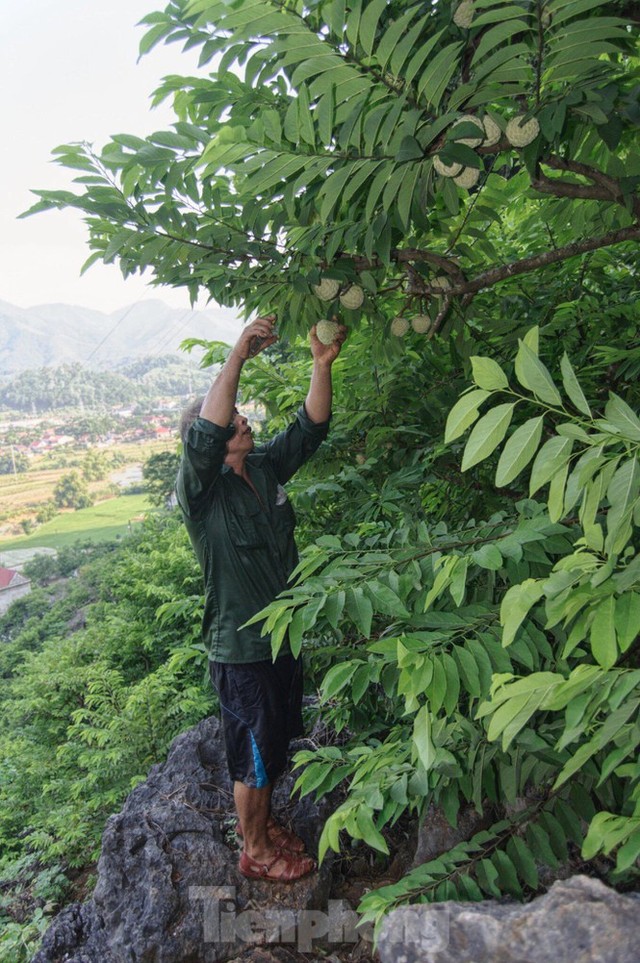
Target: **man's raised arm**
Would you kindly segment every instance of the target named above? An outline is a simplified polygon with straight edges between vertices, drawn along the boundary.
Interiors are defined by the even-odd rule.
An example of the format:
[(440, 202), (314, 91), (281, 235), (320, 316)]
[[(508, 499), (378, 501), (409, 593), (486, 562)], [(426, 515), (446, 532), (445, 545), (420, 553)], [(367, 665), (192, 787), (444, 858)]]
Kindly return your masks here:
[(226, 428), (233, 419), (241, 370), (246, 360), (254, 356), (275, 342), (278, 338), (273, 329), (275, 315), (270, 315), (263, 318), (259, 318), (245, 327), (240, 337), (228, 357), (223, 367), (207, 392), (200, 411), (200, 416), (218, 426)]
[(313, 360), (313, 368), (309, 390), (305, 402), (305, 407), (308, 417), (315, 423), (327, 422), (331, 414), (332, 392), (331, 367), (338, 355), (348, 332), (344, 325), (339, 325), (335, 340), (330, 344), (324, 344), (318, 339), (315, 324), (309, 333), (310, 343)]

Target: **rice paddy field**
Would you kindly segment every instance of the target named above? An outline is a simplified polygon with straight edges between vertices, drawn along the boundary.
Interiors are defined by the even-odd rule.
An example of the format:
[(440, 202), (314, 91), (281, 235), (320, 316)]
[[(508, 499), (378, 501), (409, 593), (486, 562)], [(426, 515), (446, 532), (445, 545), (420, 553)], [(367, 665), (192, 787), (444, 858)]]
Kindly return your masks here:
[(123, 495), (99, 503), (84, 509), (64, 511), (48, 522), (38, 527), (34, 533), (20, 537), (0, 539), (0, 554), (12, 550), (40, 547), (47, 547), (56, 549), (69, 545), (78, 540), (106, 541), (123, 535), (130, 531), (133, 526), (141, 521), (150, 505), (145, 495)]
[[(74, 470), (78, 471), (86, 451), (69, 450), (66, 465), (52, 468), (45, 458), (35, 460), (27, 473), (0, 475), (0, 553), (18, 549), (41, 547), (56, 549), (71, 544), (78, 539), (100, 541), (112, 539), (124, 534), (140, 521), (150, 506), (144, 494), (123, 494), (116, 497), (110, 489), (110, 477), (89, 483), (88, 488), (95, 501), (93, 507), (77, 510), (64, 509), (51, 520), (40, 525), (32, 533), (23, 534), (20, 522), (27, 519), (34, 521), (38, 510), (53, 498), (54, 488), (62, 476)], [(137, 444), (124, 445), (109, 450), (109, 455), (119, 451), (123, 457), (123, 466), (108, 473), (115, 476), (124, 469), (142, 465), (152, 454), (168, 449), (165, 441), (147, 441)]]

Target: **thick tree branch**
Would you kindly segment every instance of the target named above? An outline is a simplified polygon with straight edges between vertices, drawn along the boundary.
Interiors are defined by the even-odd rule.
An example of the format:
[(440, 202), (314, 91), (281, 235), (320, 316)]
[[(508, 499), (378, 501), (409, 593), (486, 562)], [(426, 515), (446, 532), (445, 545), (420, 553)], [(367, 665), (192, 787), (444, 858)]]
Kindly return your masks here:
[[(532, 187), (539, 192), (559, 196), (609, 201), (625, 205), (625, 196), (619, 181), (609, 176), (603, 172), (586, 164), (552, 155), (541, 162), (554, 170), (577, 174), (590, 180), (592, 184), (581, 184), (547, 177), (541, 173), (537, 178), (532, 180)], [(632, 208), (635, 216), (640, 220), (640, 198), (635, 196), (632, 200)]]
[(472, 294), (510, 278), (536, 270), (540, 268), (572, 258), (591, 251), (621, 243), (628, 240), (640, 240), (640, 226), (632, 226), (613, 231), (601, 236), (574, 242), (558, 248), (492, 269), (461, 285), (456, 285), (450, 293), (457, 294)]
[[(399, 265), (418, 262), (430, 263), (452, 276), (452, 287), (447, 293), (447, 304), (453, 296), (465, 295), (463, 303), (469, 303), (475, 293), (483, 289), (491, 287), (503, 281), (601, 248), (615, 245), (630, 240), (640, 240), (640, 226), (632, 226), (608, 232), (607, 234), (575, 242), (508, 264), (493, 268), (470, 280), (464, 280), (456, 261), (428, 251), (412, 248), (391, 250), (391, 259)], [(349, 259), (357, 271), (363, 271), (382, 266), (378, 258), (372, 259), (356, 256), (343, 255), (344, 260)], [(432, 293), (440, 296), (443, 291), (434, 289)], [(427, 283), (425, 291), (430, 291)]]

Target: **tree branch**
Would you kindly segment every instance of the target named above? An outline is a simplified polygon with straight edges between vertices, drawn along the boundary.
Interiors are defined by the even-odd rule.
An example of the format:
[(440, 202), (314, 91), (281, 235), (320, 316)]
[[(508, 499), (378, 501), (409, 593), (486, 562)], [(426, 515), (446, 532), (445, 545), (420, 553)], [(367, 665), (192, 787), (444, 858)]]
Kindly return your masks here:
[(600, 236), (570, 243), (562, 247), (535, 255), (488, 271), (461, 285), (456, 285), (450, 294), (472, 294), (509, 278), (530, 272), (554, 263), (566, 260), (597, 249), (618, 244), (628, 240), (640, 240), (640, 226), (632, 226), (612, 231)]
[[(540, 162), (555, 170), (577, 174), (590, 180), (592, 184), (588, 185), (550, 178), (541, 173), (538, 178), (532, 180), (532, 187), (539, 192), (559, 196), (610, 201), (625, 205), (625, 196), (619, 181), (609, 176), (603, 172), (586, 164), (552, 155)], [(640, 221), (640, 197), (632, 197), (632, 207), (635, 215)]]
[[(391, 250), (391, 259), (398, 264), (417, 262), (429, 263), (454, 276), (452, 286), (445, 299), (447, 307), (453, 297), (464, 295), (463, 304), (468, 304), (477, 292), (506, 280), (601, 248), (615, 245), (630, 240), (640, 240), (640, 226), (631, 226), (608, 232), (604, 235), (575, 242), (517, 261), (491, 269), (470, 280), (464, 280), (457, 262), (436, 253), (413, 248)], [(341, 255), (351, 261), (358, 272), (382, 266), (381, 262), (378, 258), (370, 259), (359, 256)], [(439, 314), (437, 320), (441, 323), (444, 317)], [(433, 293), (442, 294), (441, 290)]]

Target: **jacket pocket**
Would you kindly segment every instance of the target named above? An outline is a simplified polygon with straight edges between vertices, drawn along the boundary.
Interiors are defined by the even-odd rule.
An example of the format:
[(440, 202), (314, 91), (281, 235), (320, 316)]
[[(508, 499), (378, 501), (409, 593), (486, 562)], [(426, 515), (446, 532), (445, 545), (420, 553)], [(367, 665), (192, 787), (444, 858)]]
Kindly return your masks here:
[(245, 549), (262, 548), (266, 543), (264, 535), (259, 524), (260, 508), (251, 509), (247, 506), (237, 506), (231, 511), (229, 520), (230, 524), (230, 536), (236, 547)]

